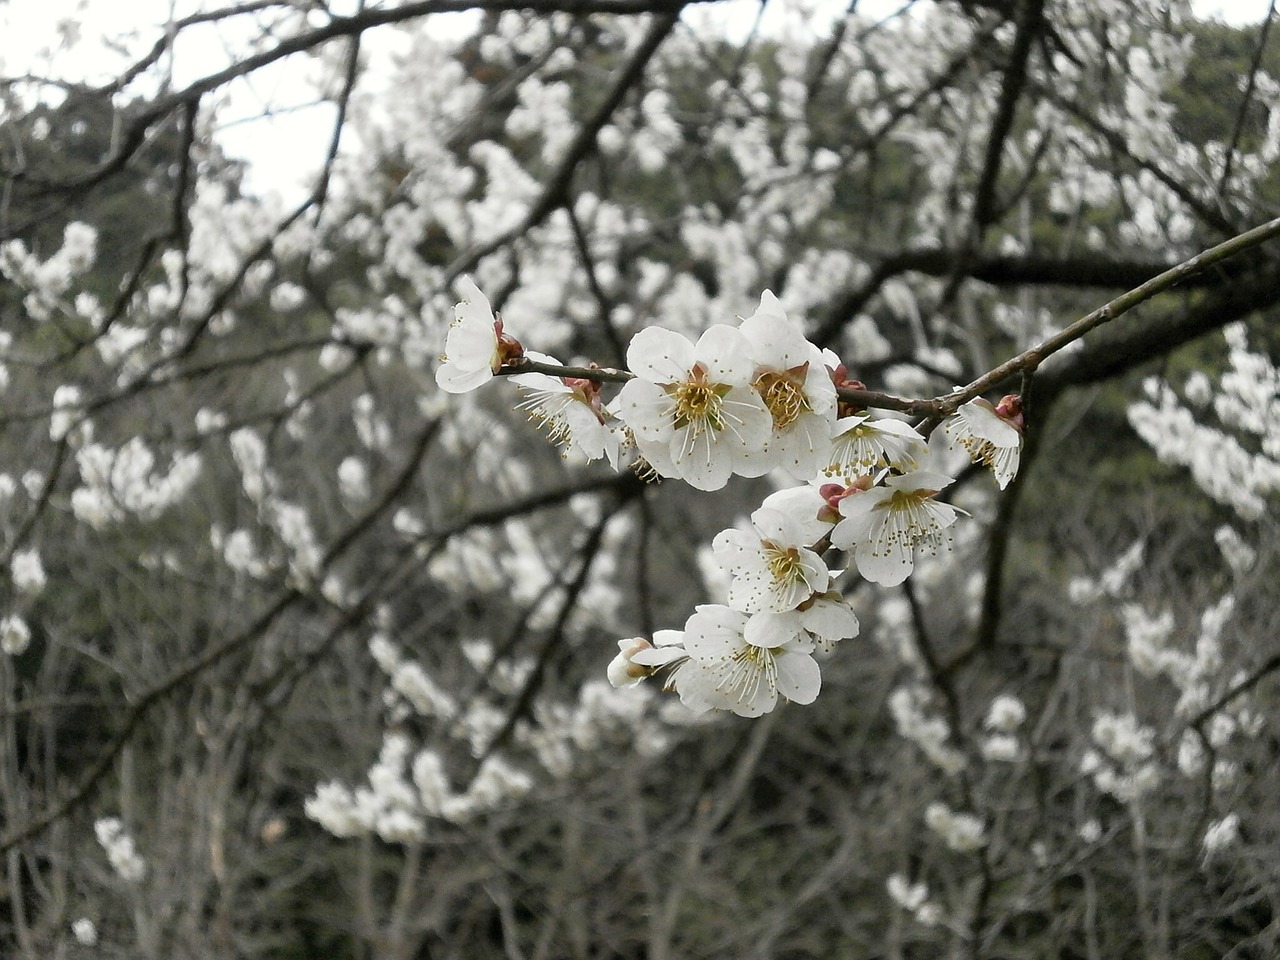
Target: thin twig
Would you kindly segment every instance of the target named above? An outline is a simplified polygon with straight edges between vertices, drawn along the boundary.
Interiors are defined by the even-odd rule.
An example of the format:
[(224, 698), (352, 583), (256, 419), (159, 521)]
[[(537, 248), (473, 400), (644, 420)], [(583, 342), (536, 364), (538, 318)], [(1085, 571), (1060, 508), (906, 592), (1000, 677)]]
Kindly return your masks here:
[[(875, 391), (842, 388), (837, 391), (841, 399), (865, 407), (894, 410), (932, 418), (946, 417), (963, 403), (997, 387), (1016, 376), (1026, 376), (1033, 372), (1049, 357), (1085, 336), (1089, 332), (1118, 318), (1143, 303), (1208, 269), (1280, 235), (1279, 217), (1200, 253), (1174, 266), (1098, 308), (1062, 330), (998, 366), (965, 386), (934, 398), (904, 398)], [(499, 370), (498, 375), (512, 375), (532, 372), (604, 382), (623, 383), (633, 378), (634, 374), (622, 369), (553, 365), (525, 358)]]

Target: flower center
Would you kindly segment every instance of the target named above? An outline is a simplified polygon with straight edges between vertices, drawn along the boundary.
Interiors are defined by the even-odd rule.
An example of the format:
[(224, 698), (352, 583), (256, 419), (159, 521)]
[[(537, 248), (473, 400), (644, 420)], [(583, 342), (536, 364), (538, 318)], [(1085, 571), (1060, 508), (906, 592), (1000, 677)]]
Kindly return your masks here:
[(876, 509), (887, 509), (889, 516), (878, 538), (888, 547), (899, 546), (905, 548), (921, 543), (936, 553), (946, 538), (943, 528), (937, 521), (931, 501), (937, 490), (920, 489), (911, 491), (897, 490)]
[(911, 491), (895, 490), (885, 502), (884, 506), (892, 513), (910, 515), (915, 513), (930, 493), (926, 491)]
[(969, 454), (972, 461), (991, 467), (998, 452), (997, 447), (990, 441), (973, 435), (959, 439), (961, 444)]
[[(771, 413), (775, 429), (781, 430), (789, 427), (803, 413), (811, 409), (801, 385), (791, 371), (770, 371), (759, 374), (753, 385)], [(807, 368), (807, 364), (797, 369), (803, 371)]]
[(772, 650), (751, 644), (743, 644), (730, 656), (728, 666), (716, 687), (719, 691), (735, 694), (738, 702), (751, 703), (758, 696), (762, 683), (771, 691), (776, 690), (778, 669)]
[(677, 429), (692, 425), (697, 429), (709, 428), (718, 431), (724, 427), (721, 412), (724, 396), (730, 389), (727, 385), (711, 383), (708, 379), (706, 366), (699, 362), (692, 368), (686, 381), (667, 387), (668, 392), (674, 394), (675, 406), (675, 425)]
[(795, 547), (784, 548), (768, 542), (764, 542), (767, 559), (767, 566), (775, 582), (780, 583), (788, 583), (793, 582), (801, 578), (803, 573), (799, 552)]

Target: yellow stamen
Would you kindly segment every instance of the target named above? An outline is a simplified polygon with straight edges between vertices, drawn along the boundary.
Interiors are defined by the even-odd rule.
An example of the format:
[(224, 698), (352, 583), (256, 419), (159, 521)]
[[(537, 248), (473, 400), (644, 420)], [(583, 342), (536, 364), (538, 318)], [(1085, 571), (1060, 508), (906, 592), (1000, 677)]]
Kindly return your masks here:
[(781, 430), (787, 428), (803, 413), (811, 409), (803, 390), (802, 384), (787, 371), (766, 371), (758, 376), (753, 385), (763, 400), (772, 415), (775, 429)]

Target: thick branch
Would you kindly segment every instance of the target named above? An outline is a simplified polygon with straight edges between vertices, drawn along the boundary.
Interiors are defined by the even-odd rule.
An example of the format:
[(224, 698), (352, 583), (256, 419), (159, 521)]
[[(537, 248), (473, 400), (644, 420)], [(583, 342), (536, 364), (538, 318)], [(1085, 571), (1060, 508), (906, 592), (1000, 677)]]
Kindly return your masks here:
[[(1056, 334), (1002, 364), (958, 390), (933, 398), (902, 398), (880, 392), (842, 388), (838, 392), (841, 399), (861, 406), (894, 410), (934, 418), (946, 416), (963, 403), (981, 395), (1016, 376), (1033, 373), (1044, 360), (1098, 328), (1160, 294), (1221, 263), (1280, 235), (1280, 217), (1201, 253), (1165, 271), (1092, 312)], [(1104, 370), (1088, 379), (1102, 379), (1151, 355), (1148, 351), (1165, 343), (1180, 344), (1230, 321), (1222, 318), (1229, 312), (1232, 318), (1278, 301), (1276, 270), (1272, 270), (1255, 284), (1234, 284), (1215, 300), (1207, 316), (1205, 310), (1190, 311), (1176, 322), (1164, 319), (1127, 336), (1128, 349), (1109, 349), (1103, 358), (1088, 354), (1089, 361), (1076, 360), (1071, 367), (1073, 377), (1081, 376), (1081, 362), (1100, 364)], [(633, 375), (620, 369), (557, 366), (524, 359), (497, 372), (504, 375), (532, 372), (604, 382), (626, 382)]]
[(204, 77), (169, 95), (158, 98), (135, 117), (123, 131), (118, 147), (96, 167), (75, 178), (59, 180), (37, 178), (27, 171), (0, 171), (13, 180), (25, 180), (50, 192), (79, 190), (96, 184), (122, 168), (142, 145), (150, 128), (184, 103), (192, 102), (232, 81), (292, 55), (313, 49), (331, 40), (357, 35), (370, 28), (412, 20), (436, 13), (482, 10), (492, 11), (523, 10), (538, 12), (563, 12), (578, 16), (596, 13), (633, 14), (661, 12), (660, 22), (670, 20), (673, 24), (686, 3), (711, 2), (706, 0), (514, 0), (423, 0), (394, 7), (371, 9), (350, 17), (336, 17), (322, 27), (290, 37), (268, 50), (244, 58), (222, 70)]
[(974, 225), (978, 235), (994, 221), (996, 189), (1006, 141), (1013, 126), (1017, 104), (1025, 87), (1028, 60), (1043, 19), (1043, 0), (1024, 0), (1020, 11), (1014, 43), (1003, 79), (997, 111), (990, 128), (981, 178), (975, 194)]
[(579, 128), (562, 159), (548, 178), (541, 193), (519, 224), (490, 241), (460, 256), (447, 268), (444, 285), (476, 266), (481, 259), (505, 246), (540, 224), (555, 210), (566, 203), (570, 185), (580, 163), (596, 150), (596, 139), (601, 129), (607, 124), (626, 96), (643, 78), (650, 60), (678, 22), (683, 3), (668, 6), (671, 12), (663, 14), (654, 20), (645, 36), (618, 75), (612, 87), (594, 112)]
[(1185, 279), (1232, 257), (1251, 249), (1280, 234), (1280, 217), (1199, 254), (1113, 300), (1040, 343), (997, 367), (960, 390), (939, 399), (956, 405), (977, 396), (1019, 374), (1033, 371), (1047, 358), (1095, 329), (1117, 318), (1140, 304), (1177, 285)]

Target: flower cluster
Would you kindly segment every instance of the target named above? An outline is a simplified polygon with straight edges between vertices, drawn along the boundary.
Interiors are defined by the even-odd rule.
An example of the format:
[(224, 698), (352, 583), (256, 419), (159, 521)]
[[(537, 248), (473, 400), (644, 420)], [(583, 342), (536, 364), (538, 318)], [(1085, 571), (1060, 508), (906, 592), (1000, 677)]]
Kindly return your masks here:
[(146, 875), (146, 863), (138, 853), (133, 838), (127, 833), (121, 820), (115, 817), (107, 817), (95, 822), (95, 832), (98, 842), (103, 848), (113, 869), (119, 877), (129, 883), (139, 883)]
[[(420, 662), (406, 656), (384, 633), (377, 633), (369, 640), (369, 652), (388, 680), (383, 696), (390, 725), (377, 760), (368, 771), (367, 784), (351, 787), (337, 780), (319, 784), (303, 806), (308, 816), (337, 838), (376, 835), (386, 843), (410, 845), (426, 841), (433, 826), (468, 824), (515, 805), (535, 786), (534, 763), (555, 780), (568, 777), (593, 754), (611, 741), (623, 740), (644, 756), (663, 754), (673, 743), (670, 727), (648, 709), (655, 697), (644, 689), (620, 690), (598, 680), (582, 687), (577, 703), (562, 703), (538, 696), (531, 705), (532, 721), (520, 720), (511, 729), (511, 743), (500, 746), (494, 738), (508, 721), (508, 713), (484, 697), (472, 696), (464, 704), (438, 684)], [(467, 662), (497, 691), (508, 695), (523, 689), (534, 664), (529, 659), (498, 660), (491, 642), (474, 638), (460, 645)], [(408, 721), (433, 721), (442, 742), (437, 746), (417, 746), (403, 728)], [(459, 764), (471, 772), (464, 787), (456, 789), (448, 768)], [(523, 754), (524, 763), (512, 762), (510, 754)], [(474, 764), (462, 760), (469, 751)]]
[(930, 829), (942, 838), (945, 844), (951, 849), (958, 852), (971, 852), (979, 849), (987, 843), (983, 821), (971, 814), (954, 811), (941, 802), (936, 802), (929, 805), (925, 813), (925, 822)]
[(15, 614), (0, 618), (0, 651), (11, 656), (21, 655), (31, 643), (31, 631), (25, 620)]
[(887, 879), (886, 888), (890, 896), (897, 905), (912, 915), (915, 921), (925, 927), (934, 927), (944, 922), (945, 917), (940, 905), (929, 900), (929, 890), (926, 884), (922, 882), (911, 884), (902, 874), (894, 873)]
[(1087, 749), (1081, 759), (1081, 772), (1092, 777), (1097, 789), (1127, 803), (1142, 798), (1158, 786), (1161, 774), (1155, 759), (1155, 731), (1142, 725), (1132, 714), (1116, 714), (1101, 712), (1095, 718), (1092, 730), (1092, 738), (1097, 747)]
[(676, 331), (650, 326), (635, 333), (626, 352), (628, 372), (609, 371), (610, 379), (626, 380), (611, 403), (601, 400), (601, 376), (553, 376), (531, 366), (558, 367), (556, 359), (527, 351), (504, 328), (475, 284), (465, 278), (436, 382), (449, 393), (464, 393), (506, 370), (528, 396), (520, 405), (566, 453), (580, 460), (607, 459), (616, 469), (622, 450), (634, 448), (633, 470), (683, 480), (700, 491), (720, 490), (732, 476), (757, 477), (772, 474), (785, 487), (767, 498), (744, 525), (722, 531), (712, 543), (713, 556), (729, 577), (727, 604), (701, 604), (679, 631), (661, 631), (652, 639), (625, 639), (607, 673), (614, 686), (632, 686), (657, 672), (693, 711), (724, 710), (752, 718), (773, 710), (780, 697), (801, 704), (814, 701), (822, 685), (818, 659), (859, 632), (858, 619), (835, 583), (844, 571), (829, 569), (824, 555), (832, 546), (846, 553), (863, 579), (891, 587), (911, 575), (918, 554), (948, 550), (958, 509), (938, 497), (953, 480), (941, 467), (948, 450), (959, 450), (992, 469), (1002, 489), (1016, 474), (1023, 427), (1020, 398), (1008, 395), (995, 405), (976, 397), (945, 420), (935, 454), (925, 434), (901, 419), (873, 413), (842, 398), (842, 390), (861, 388), (835, 354), (813, 345), (771, 292), (764, 291), (756, 311), (736, 324), (713, 324), (694, 341)]

